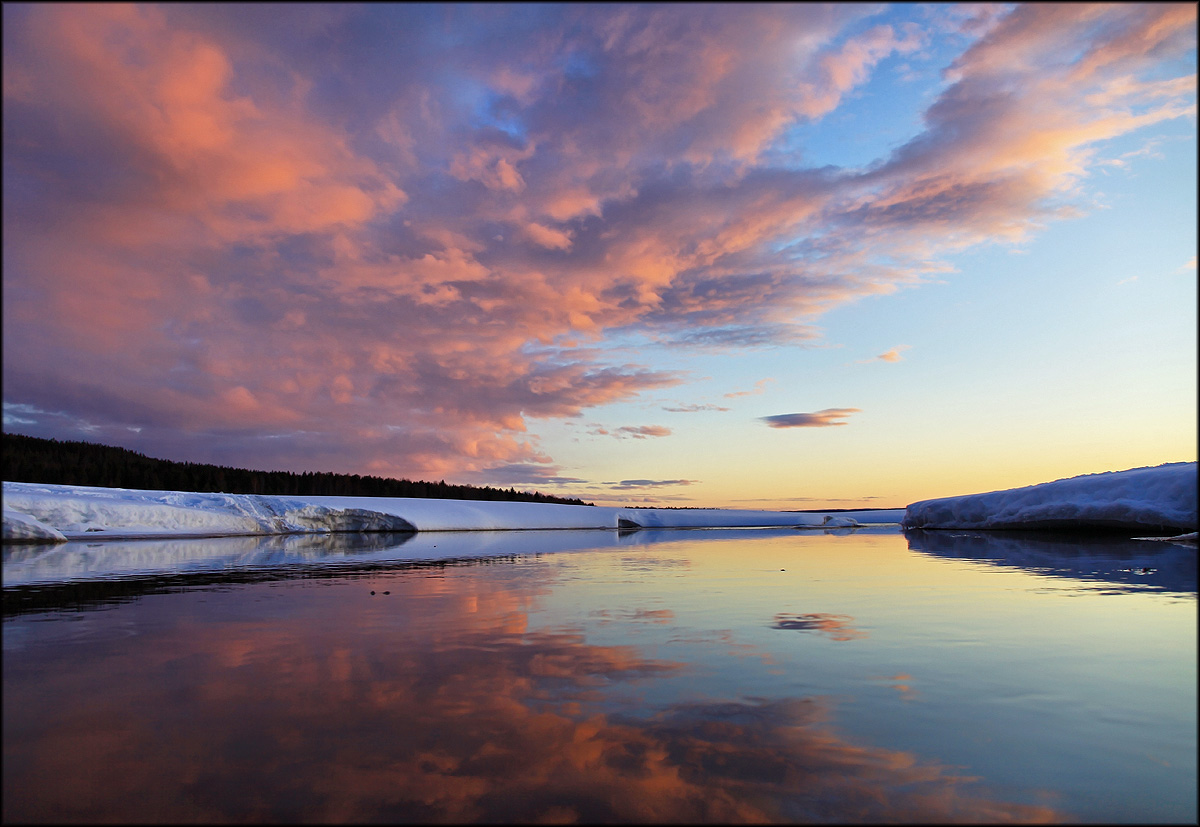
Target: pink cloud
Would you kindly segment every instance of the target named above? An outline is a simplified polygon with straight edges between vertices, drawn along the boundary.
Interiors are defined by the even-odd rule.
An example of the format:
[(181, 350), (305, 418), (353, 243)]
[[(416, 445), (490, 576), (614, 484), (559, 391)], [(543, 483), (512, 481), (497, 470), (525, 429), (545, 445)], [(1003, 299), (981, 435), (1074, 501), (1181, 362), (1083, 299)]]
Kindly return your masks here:
[(662, 437), (671, 435), (671, 429), (664, 426), (652, 425), (644, 426), (623, 426), (616, 429), (613, 435), (619, 437), (631, 437), (637, 439), (644, 439), (650, 437)]
[(1194, 111), (1194, 77), (1141, 81), (1138, 74), (1157, 56), (1194, 48), (1194, 6), (1027, 4), (1003, 18), (953, 64), (949, 73), (954, 82), (927, 112), (928, 130), (895, 152), (889, 162), (861, 179), (872, 187), (856, 209), (860, 221), (883, 238), (899, 242), (897, 249), (928, 250), (936, 245), (951, 249), (998, 239), (1021, 240), (1051, 217), (1071, 212), (1066, 205), (1095, 161), (1099, 142)]
[[(912, 60), (932, 30), (872, 23), (868, 6), (545, 7), (518, 37), (509, 11), (498, 6), (485, 24), (457, 7), (284, 7), (270, 14), (259, 7), (28, 5), (5, 8), (4, 400), (58, 413), (118, 443), (171, 456), (284, 467), (468, 477), (493, 469), (553, 466), (528, 430), (532, 420), (564, 417), (683, 382), (687, 376), (655, 366), (653, 347), (637, 363), (609, 346), (615, 331), (662, 346), (723, 350), (815, 341), (821, 312), (944, 272), (943, 255), (974, 244), (1017, 241), (1072, 210), (1105, 140), (1194, 111), (1195, 73), (1172, 76), (1171, 60), (1195, 46), (1194, 5), (1018, 6), (950, 21), (976, 39), (954, 62), (919, 134), (864, 171), (782, 165), (774, 145), (792, 126), (829, 116), (898, 54)], [(388, 32), (395, 49), (364, 49), (356, 40), (366, 30)], [(663, 426), (628, 426), (611, 432), (638, 439), (668, 434)], [(452, 30), (458, 42), (435, 45), (428, 32)]]
[(731, 392), (724, 394), (724, 398), (736, 398), (745, 396), (758, 395), (764, 393), (768, 385), (776, 381), (774, 378), (769, 377), (757, 381), (753, 389), (749, 390)]
[(545, 248), (566, 250), (570, 248), (572, 243), (570, 235), (562, 231), (536, 223), (532, 222), (525, 226), (524, 231), (533, 242)]
[[(341, 225), (360, 224), (380, 211), (401, 205), (406, 196), (367, 159), (346, 150), (345, 137), (307, 117), (296, 103), (264, 108), (253, 97), (235, 91), (235, 69), (225, 49), (201, 36), (171, 25), (163, 11), (147, 6), (82, 5), (40, 8), (29, 15), (29, 42), (53, 68), (32, 81), (22, 100), (53, 106), (68, 118), (105, 131), (103, 137), (125, 144), (137, 172), (144, 174), (140, 190), (125, 183), (126, 202), (109, 200), (109, 205), (143, 209), (149, 199), (156, 210), (183, 215), (218, 238), (229, 242), (261, 234), (310, 232)], [(88, 227), (105, 232), (105, 222), (89, 215)]]
[(919, 31), (909, 31), (905, 37), (897, 37), (892, 27), (880, 24), (860, 36), (845, 42), (838, 51), (824, 55), (819, 62), (819, 79), (809, 86), (801, 110), (806, 117), (818, 118), (836, 109), (842, 97), (868, 79), (874, 66), (893, 53), (907, 53), (921, 47), (923, 38)]

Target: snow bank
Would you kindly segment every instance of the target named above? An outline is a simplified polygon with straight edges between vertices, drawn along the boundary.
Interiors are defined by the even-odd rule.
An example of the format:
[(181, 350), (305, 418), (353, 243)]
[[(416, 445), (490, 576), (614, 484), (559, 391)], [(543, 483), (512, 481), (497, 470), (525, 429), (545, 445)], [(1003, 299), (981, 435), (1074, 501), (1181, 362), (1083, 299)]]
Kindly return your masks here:
[(41, 543), (50, 542), (54, 543), (65, 542), (67, 538), (60, 532), (44, 524), (35, 518), (26, 514), (4, 508), (3, 513), (3, 541), (8, 542)]
[(662, 509), (582, 506), (545, 503), (393, 498), (325, 497), (303, 497), (305, 502), (335, 508), (371, 508), (402, 516), (420, 531), (554, 529), (625, 528), (687, 528), (780, 527), (826, 528), (832, 518), (838, 526), (851, 526), (871, 522), (898, 522), (903, 514), (899, 509), (886, 512), (852, 512), (835, 516), (813, 513), (719, 509)]
[(617, 529), (780, 527), (826, 529), (903, 521), (904, 528), (1013, 529), (1115, 529), (1175, 534), (1197, 530), (1197, 464), (1192, 462), (1082, 476), (1024, 488), (914, 503), (904, 510), (827, 513), (702, 509), (663, 509), (596, 507), (546, 503), (363, 497), (289, 497), (137, 490), (4, 482), (3, 538), (5, 542), (61, 542), (74, 539), (222, 536), (348, 532), (407, 532), (554, 529)]
[(900, 510), (835, 514), (729, 510), (663, 510), (520, 502), (502, 502), (405, 498), (334, 497), (283, 497), (256, 495), (210, 494), (4, 482), (4, 538), (6, 542), (58, 541), (77, 539), (173, 537), (340, 532), (565, 529), (786, 527), (820, 528), (900, 521)]
[(332, 508), (287, 498), (250, 495), (209, 494), (30, 484), (4, 482), (4, 541), (19, 541), (23, 535), (49, 540), (117, 538), (126, 539), (178, 536), (229, 536), (259, 534), (314, 533), (336, 531), (414, 531), (413, 526), (395, 515), (351, 507)]
[(1086, 475), (1020, 488), (974, 495), (927, 500), (909, 505), (902, 523), (904, 528), (937, 529), (1103, 529), (1178, 533), (1197, 530), (1197, 463), (1189, 462)]

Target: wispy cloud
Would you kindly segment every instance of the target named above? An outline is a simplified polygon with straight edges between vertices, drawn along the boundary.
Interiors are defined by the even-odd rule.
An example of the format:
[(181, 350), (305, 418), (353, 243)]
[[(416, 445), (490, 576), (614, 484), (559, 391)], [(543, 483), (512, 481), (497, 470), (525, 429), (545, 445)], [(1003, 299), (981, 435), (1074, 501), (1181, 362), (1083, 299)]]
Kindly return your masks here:
[(696, 403), (677, 406), (663, 406), (663, 411), (674, 412), (683, 412), (688, 413), (692, 412), (713, 411), (729, 411), (730, 408), (724, 407), (709, 403)]
[(808, 503), (818, 502), (823, 503), (851, 503), (856, 504), (885, 498), (874, 495), (851, 498), (803, 497), (781, 497), (759, 498), (739, 498), (731, 501), (735, 502), (771, 502)]
[(668, 436), (672, 433), (671, 429), (664, 426), (653, 425), (639, 426), (623, 426), (611, 429), (600, 425), (595, 425), (587, 432), (591, 435), (610, 436), (620, 439), (628, 438), (643, 439), (650, 437), (659, 437)]
[(899, 345), (891, 349), (870, 359), (860, 360), (859, 363), (862, 364), (880, 361), (892, 363), (902, 361), (903, 357), (900, 355), (901, 351), (910, 349), (910, 345)]
[(509, 463), (486, 468), (476, 475), (474, 480), (481, 483), (496, 485), (518, 485), (523, 487), (536, 486), (571, 486), (588, 484), (588, 480), (562, 475), (558, 466), (529, 463)]
[(613, 483), (605, 483), (614, 490), (622, 490), (684, 486), (695, 484), (698, 480), (679, 479), (669, 480), (631, 479)]
[(736, 391), (724, 394), (724, 398), (738, 398), (747, 396), (758, 395), (764, 393), (768, 385), (777, 381), (773, 378), (765, 378), (755, 383), (754, 388), (750, 390)]
[(861, 411), (856, 408), (832, 408), (812, 413), (796, 413), (767, 416), (759, 418), (773, 428), (793, 428), (826, 427), (846, 425), (846, 418)]
[(616, 429), (612, 435), (622, 437), (629, 437), (637, 439), (644, 439), (650, 437), (660, 437), (669, 436), (672, 432), (670, 428), (664, 426), (652, 425), (644, 426), (623, 426)]
[(38, 420), (35, 418), (28, 418), (46, 414), (45, 412), (29, 405), (18, 404), (5, 402), (3, 404), (3, 424), (7, 426), (12, 425), (35, 424)]

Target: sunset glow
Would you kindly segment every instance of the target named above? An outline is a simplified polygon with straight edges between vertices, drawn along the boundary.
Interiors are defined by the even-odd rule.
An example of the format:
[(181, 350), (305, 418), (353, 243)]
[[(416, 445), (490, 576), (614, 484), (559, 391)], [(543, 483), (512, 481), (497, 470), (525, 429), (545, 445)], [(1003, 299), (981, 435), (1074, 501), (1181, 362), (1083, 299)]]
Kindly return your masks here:
[(597, 503), (741, 508), (896, 507), (927, 499), (1197, 458), (1196, 5), (1182, 4), (407, 5), (86, 5), (4, 4), (3, 400), (5, 432), (118, 445), (158, 457), (269, 470), (333, 471), (537, 490)]

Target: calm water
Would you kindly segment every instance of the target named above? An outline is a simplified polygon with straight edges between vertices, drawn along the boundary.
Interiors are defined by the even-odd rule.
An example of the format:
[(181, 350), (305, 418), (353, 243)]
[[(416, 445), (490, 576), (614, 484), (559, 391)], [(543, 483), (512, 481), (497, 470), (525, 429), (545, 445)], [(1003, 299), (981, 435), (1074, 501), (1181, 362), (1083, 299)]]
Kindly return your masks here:
[(531, 532), (209, 540), (8, 548), (4, 552), (3, 821), (677, 822), (804, 821), (876, 822), (985, 821), (1195, 822), (1197, 815), (1197, 609), (1195, 548), (1138, 541), (955, 533), (903, 534), (894, 529), (834, 534), (771, 530)]

